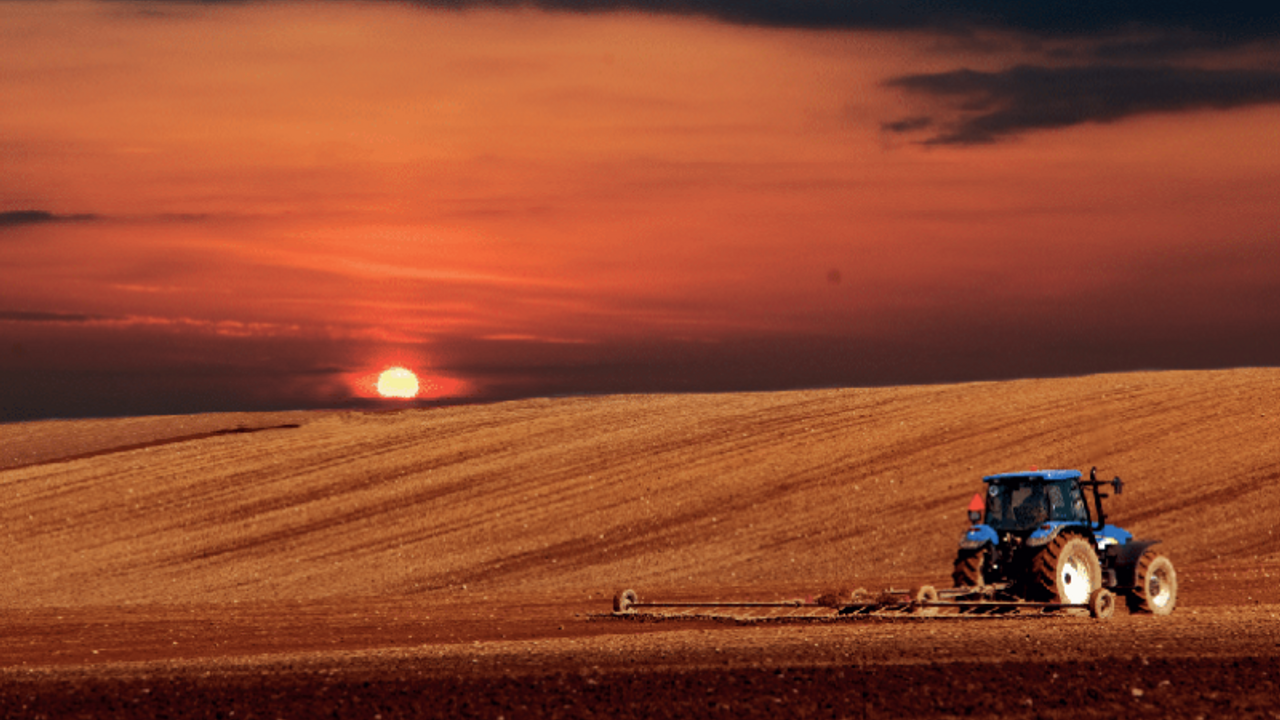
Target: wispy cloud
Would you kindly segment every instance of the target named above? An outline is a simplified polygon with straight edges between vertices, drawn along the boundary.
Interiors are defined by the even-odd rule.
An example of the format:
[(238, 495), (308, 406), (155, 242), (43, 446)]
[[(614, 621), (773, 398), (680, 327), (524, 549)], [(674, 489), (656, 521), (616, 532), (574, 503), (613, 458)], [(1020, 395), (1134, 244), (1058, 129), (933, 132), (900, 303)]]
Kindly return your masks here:
[(897, 133), (937, 129), (925, 142), (931, 144), (985, 144), (1028, 131), (1072, 126), (1087, 123), (1105, 123), (1143, 114), (1206, 109), (1225, 109), (1280, 102), (1280, 71), (1244, 69), (1208, 69), (1173, 67), (1132, 67), (1113, 65), (1058, 67), (1021, 65), (1004, 70), (988, 72), (966, 69), (940, 73), (910, 75), (892, 79), (885, 84), (926, 96), (940, 104), (938, 117), (915, 117), (884, 124), (884, 130)]
[(68, 222), (81, 222), (99, 220), (99, 216), (92, 214), (59, 214), (43, 210), (15, 210), (0, 212), (0, 230), (10, 227)]
[(186, 317), (171, 317), (135, 315), (113, 316), (95, 314), (17, 310), (0, 310), (0, 323), (6, 322), (75, 325), (114, 328), (149, 327), (169, 327), (177, 329), (186, 329), (229, 337), (297, 335), (304, 331), (303, 325), (231, 320), (214, 320)]
[(86, 314), (37, 311), (0, 310), (0, 322), (53, 323), (83, 323), (105, 321), (111, 319), (105, 316)]

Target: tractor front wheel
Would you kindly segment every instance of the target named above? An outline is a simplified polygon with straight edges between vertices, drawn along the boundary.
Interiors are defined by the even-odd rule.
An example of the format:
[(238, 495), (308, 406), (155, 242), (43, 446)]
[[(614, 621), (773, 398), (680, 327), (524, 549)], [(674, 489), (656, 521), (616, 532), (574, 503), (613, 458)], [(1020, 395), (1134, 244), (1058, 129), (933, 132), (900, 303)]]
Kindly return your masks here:
[(970, 587), (979, 588), (985, 585), (984, 568), (985, 558), (988, 551), (986, 547), (975, 549), (960, 549), (955, 560), (952, 576), (954, 587)]
[(1101, 587), (1101, 570), (1097, 553), (1087, 539), (1078, 535), (1064, 534), (1057, 536), (1035, 555), (1031, 563), (1031, 590), (1049, 602), (1077, 605), (1087, 605), (1093, 592)]
[(1173, 612), (1177, 601), (1177, 576), (1172, 563), (1166, 556), (1154, 550), (1148, 550), (1140, 557), (1135, 570), (1135, 586), (1128, 598), (1129, 607), (1132, 612), (1149, 613), (1159, 615), (1167, 615)]

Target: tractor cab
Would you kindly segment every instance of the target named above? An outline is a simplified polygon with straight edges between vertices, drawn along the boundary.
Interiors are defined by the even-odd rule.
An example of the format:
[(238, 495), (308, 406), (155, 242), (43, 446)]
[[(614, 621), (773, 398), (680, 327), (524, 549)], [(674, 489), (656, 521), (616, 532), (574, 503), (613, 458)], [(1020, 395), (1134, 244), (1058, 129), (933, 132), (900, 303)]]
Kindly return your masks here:
[[(971, 526), (964, 541), (973, 548), (988, 542), (1003, 547), (1006, 555), (1022, 544), (1037, 547), (1047, 543), (1064, 530), (1076, 532), (1097, 543), (1100, 552), (1109, 545), (1127, 543), (1131, 536), (1126, 530), (1107, 524), (1102, 502), (1107, 496), (1100, 492), (1101, 486), (1110, 485), (1118, 494), (1124, 485), (1118, 477), (1110, 481), (1099, 481), (1092, 471), (1089, 480), (1083, 480), (1080, 472), (1075, 470), (1032, 470), (992, 475), (982, 478), (987, 490), (975, 496), (969, 507)], [(1086, 489), (1093, 491), (1092, 507), (1086, 498)]]
[[(1103, 588), (1127, 593), (1131, 608), (1167, 615), (1176, 603), (1176, 575), (1168, 558), (1151, 548), (1159, 540), (1135, 540), (1130, 532), (1107, 523), (1102, 501), (1109, 496), (1101, 492), (1107, 485), (1118, 495), (1124, 488), (1119, 476), (1109, 481), (1098, 480), (1095, 467), (1086, 481), (1077, 470), (1033, 470), (984, 476), (985, 491), (975, 495), (968, 507), (970, 525), (962, 536), (952, 575), (956, 587), (1009, 587), (1022, 598), (1078, 605), (1090, 600), (1094, 592)], [(1086, 492), (1092, 495), (1092, 504), (1086, 499)]]
[(987, 485), (985, 504), (985, 523), (999, 534), (1012, 533), (1026, 536), (1048, 522), (1059, 523), (1086, 524), (1091, 520), (1080, 485), (1081, 474), (1077, 471), (1055, 471), (993, 475), (983, 479)]

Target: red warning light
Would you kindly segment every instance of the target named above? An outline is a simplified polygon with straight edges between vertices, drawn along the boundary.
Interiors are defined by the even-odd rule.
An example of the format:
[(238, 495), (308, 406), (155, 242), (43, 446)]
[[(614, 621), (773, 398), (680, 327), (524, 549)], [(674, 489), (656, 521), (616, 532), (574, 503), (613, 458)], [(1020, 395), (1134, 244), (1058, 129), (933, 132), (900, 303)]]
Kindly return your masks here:
[(967, 513), (970, 523), (975, 526), (981, 521), (985, 506), (985, 500), (982, 493), (976, 493), (972, 499), (968, 506)]
[(1031, 465), (1030, 467), (1030, 471), (1038, 471), (1038, 466), (1034, 465)]

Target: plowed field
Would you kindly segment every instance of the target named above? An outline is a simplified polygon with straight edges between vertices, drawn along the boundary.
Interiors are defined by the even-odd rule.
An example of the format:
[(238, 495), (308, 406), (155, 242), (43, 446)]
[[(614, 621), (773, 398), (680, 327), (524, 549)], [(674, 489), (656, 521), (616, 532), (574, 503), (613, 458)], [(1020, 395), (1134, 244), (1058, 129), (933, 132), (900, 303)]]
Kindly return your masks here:
[[(1230, 371), (1145, 373), (958, 385), (726, 395), (583, 397), (380, 413), (330, 412), (56, 421), (0, 425), (0, 535), (5, 553), (0, 579), (0, 716), (339, 717), (474, 716), (1115, 717), (1280, 716), (1280, 369)], [(968, 501), (984, 474), (1033, 466), (1077, 468), (1125, 478), (1125, 493), (1108, 501), (1110, 518), (1141, 537), (1161, 538), (1181, 578), (1180, 609), (1170, 617), (953, 620), (747, 626), (700, 621), (638, 622), (602, 618), (616, 589), (633, 586), (644, 596), (780, 599), (850, 588), (946, 584)]]

